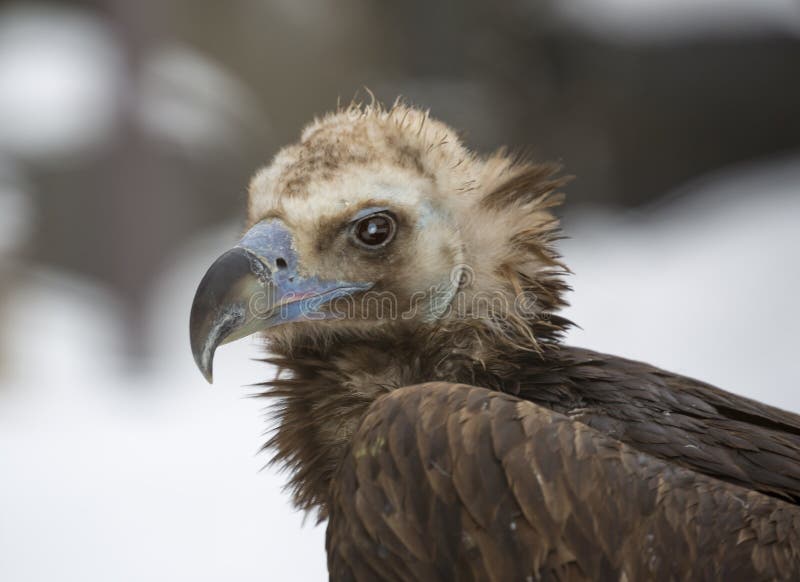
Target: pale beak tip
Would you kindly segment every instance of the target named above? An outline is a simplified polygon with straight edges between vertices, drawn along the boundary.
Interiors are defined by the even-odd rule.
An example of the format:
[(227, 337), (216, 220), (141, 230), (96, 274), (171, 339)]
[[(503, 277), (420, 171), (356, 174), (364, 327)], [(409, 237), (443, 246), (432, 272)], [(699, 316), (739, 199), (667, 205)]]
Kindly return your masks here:
[(213, 373), (212, 366), (209, 365), (207, 368), (202, 368), (201, 366), (200, 370), (203, 376), (208, 383), (209, 385), (213, 385)]
[(213, 351), (209, 354), (207, 349), (199, 348), (201, 349), (193, 349), (194, 362), (205, 379), (209, 384), (213, 384)]

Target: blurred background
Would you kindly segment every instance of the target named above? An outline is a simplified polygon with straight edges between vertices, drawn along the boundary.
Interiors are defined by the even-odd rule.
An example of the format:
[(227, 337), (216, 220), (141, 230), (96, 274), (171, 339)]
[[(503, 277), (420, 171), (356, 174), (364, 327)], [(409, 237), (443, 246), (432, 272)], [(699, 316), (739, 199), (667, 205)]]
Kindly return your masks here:
[(574, 273), (570, 317), (581, 325), (569, 342), (645, 360), (800, 413), (796, 370), (800, 323), (800, 5), (794, 0), (463, 0), (376, 2), (365, 0), (233, 0), (228, 2), (91, 0), (83, 2), (0, 2), (0, 581), (63, 580), (325, 580), (324, 527), (302, 521), (280, 489), (285, 479), (258, 452), (266, 428), (262, 402), (248, 397), (244, 384), (268, 378), (272, 371), (249, 360), (258, 352), (246, 339), (219, 351), (213, 390), (194, 368), (188, 344), (188, 313), (195, 286), (212, 259), (235, 240), (242, 223), (248, 177), (283, 144), (295, 140), (303, 124), (368, 88), (388, 103), (400, 94), (463, 131), (465, 142), (484, 153), (504, 144), (562, 162), (577, 179), (568, 187), (563, 252)]

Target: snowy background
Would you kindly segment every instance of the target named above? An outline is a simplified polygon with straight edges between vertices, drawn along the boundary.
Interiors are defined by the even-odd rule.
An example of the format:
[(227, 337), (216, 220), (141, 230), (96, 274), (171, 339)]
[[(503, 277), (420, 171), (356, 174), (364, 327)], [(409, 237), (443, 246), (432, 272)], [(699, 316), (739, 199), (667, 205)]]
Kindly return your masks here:
[[(244, 385), (271, 376), (251, 342), (245, 339), (218, 351), (213, 389), (197, 373), (188, 346), (188, 311), (196, 284), (211, 261), (237, 237), (246, 176), (309, 118), (367, 82), (388, 94), (407, 93), (466, 130), (468, 139), (484, 149), (500, 144), (506, 131), (516, 143), (532, 143), (579, 175), (564, 216), (563, 252), (574, 273), (569, 317), (581, 326), (569, 338), (570, 343), (640, 359), (800, 413), (797, 355), (800, 345), (800, 133), (800, 99), (786, 106), (796, 80), (781, 78), (781, 63), (796, 62), (800, 14), (794, 1), (704, 2), (565, 1), (548, 12), (535, 2), (516, 2), (531, 62), (503, 61), (536, 79), (535, 93), (462, 71), (443, 76), (424, 59), (398, 64), (396, 54), (365, 63), (353, 39), (390, 37), (396, 15), (373, 12), (350, 0), (340, 20), (322, 0), (307, 11), (288, 1), (266, 2), (259, 19), (269, 30), (293, 26), (297, 36), (278, 40), (295, 51), (308, 39), (311, 53), (335, 46), (351, 69), (340, 86), (325, 72), (291, 66), (265, 85), (254, 71), (271, 67), (269, 50), (250, 63), (242, 54), (261, 50), (249, 36), (207, 29), (210, 16), (196, 15), (178, 0), (156, 14), (135, 12), (119, 2), (8, 4), (0, 8), (0, 581), (325, 580), (324, 530), (292, 510), (282, 488), (285, 476), (265, 467), (269, 454), (258, 453), (267, 428), (263, 406)], [(705, 85), (716, 100), (702, 101), (696, 79), (654, 102), (706, 103), (674, 131), (688, 141), (670, 141), (668, 104), (645, 118), (631, 110), (605, 128), (603, 108), (583, 109), (604, 87), (577, 83), (574, 97), (560, 82), (545, 83), (551, 62), (541, 62), (558, 37), (624, 48), (590, 76), (613, 81), (610, 101), (649, 102), (641, 87), (664, 91), (628, 60), (639, 51), (720, 43), (732, 54), (751, 43), (784, 47), (764, 74), (781, 92), (756, 94), (747, 83), (735, 84), (735, 96)], [(556, 118), (559, 131), (521, 111), (540, 107)], [(234, 1), (232, 25), (246, 28), (251, 16)], [(719, 121), (727, 108), (738, 122), (708, 128)]]

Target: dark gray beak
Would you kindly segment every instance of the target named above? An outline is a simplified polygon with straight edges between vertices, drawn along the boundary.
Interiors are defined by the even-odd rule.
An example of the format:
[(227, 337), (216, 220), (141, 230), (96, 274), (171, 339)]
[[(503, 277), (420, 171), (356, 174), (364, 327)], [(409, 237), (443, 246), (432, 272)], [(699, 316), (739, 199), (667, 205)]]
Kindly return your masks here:
[(198, 286), (190, 313), (190, 343), (196, 364), (208, 382), (212, 382), (214, 353), (220, 345), (281, 324), (294, 321), (328, 319), (338, 314), (320, 309), (335, 299), (369, 289), (373, 284), (342, 281), (323, 281), (316, 277), (301, 276), (291, 233), (283, 222), (277, 219), (271, 219), (259, 223), (249, 230), (234, 248), (224, 253), (211, 265)]

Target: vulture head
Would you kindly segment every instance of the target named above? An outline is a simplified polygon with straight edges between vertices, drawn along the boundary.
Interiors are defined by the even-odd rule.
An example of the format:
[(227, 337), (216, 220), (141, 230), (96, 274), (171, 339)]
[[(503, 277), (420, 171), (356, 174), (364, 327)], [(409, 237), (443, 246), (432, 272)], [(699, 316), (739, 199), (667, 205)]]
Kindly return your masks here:
[(295, 500), (303, 508), (324, 505), (325, 482), (335, 467), (337, 455), (366, 406), (381, 392), (416, 382), (432, 380), (471, 381), (478, 375), (503, 375), (509, 349), (537, 351), (557, 339), (567, 322), (552, 313), (563, 306), (564, 268), (552, 246), (559, 224), (551, 211), (560, 201), (558, 167), (516, 159), (501, 152), (484, 158), (467, 150), (453, 130), (421, 111), (399, 104), (387, 109), (374, 105), (353, 105), (314, 121), (303, 131), (299, 142), (280, 151), (269, 165), (255, 174), (250, 185), (247, 229), (237, 244), (214, 262), (199, 285), (190, 316), (191, 347), (199, 369), (211, 382), (214, 351), (223, 343), (259, 332), (280, 371), (268, 393), (278, 397), (278, 428), (271, 442), (280, 458), (294, 469)]

